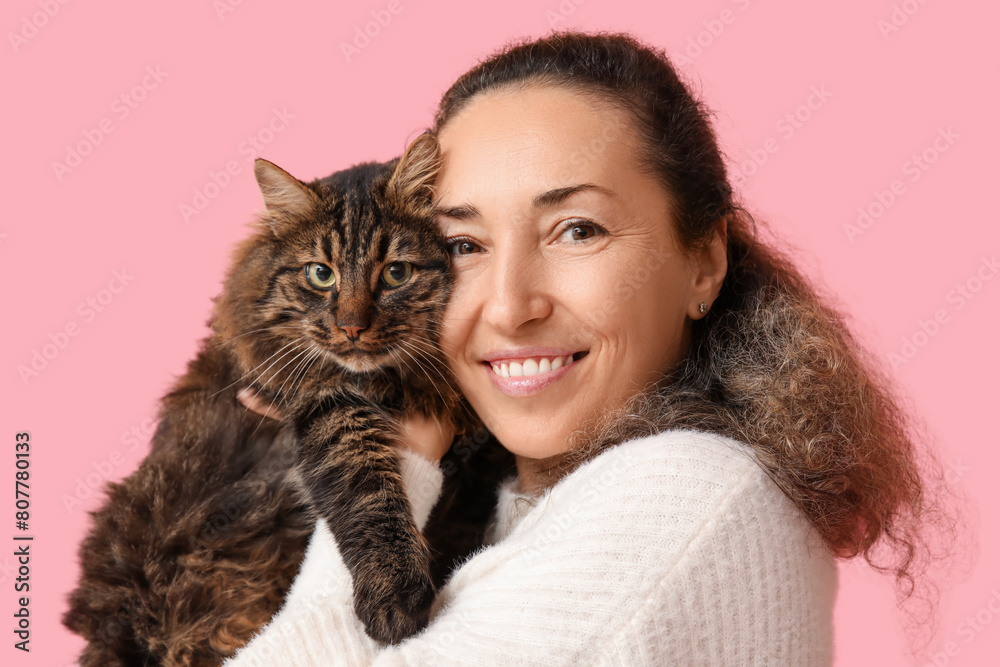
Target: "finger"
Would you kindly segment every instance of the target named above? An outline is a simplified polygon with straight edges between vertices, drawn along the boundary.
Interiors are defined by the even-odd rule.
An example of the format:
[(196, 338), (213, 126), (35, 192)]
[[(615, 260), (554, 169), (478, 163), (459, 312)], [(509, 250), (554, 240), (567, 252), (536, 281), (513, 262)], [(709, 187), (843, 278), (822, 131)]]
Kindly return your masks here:
[(283, 420), (283, 416), (280, 410), (272, 404), (264, 401), (252, 388), (247, 387), (239, 391), (236, 398), (249, 410), (259, 415), (277, 420)]
[(421, 454), (431, 460), (439, 460), (447, 451), (451, 444), (454, 437), (454, 426), (448, 421), (443, 422), (439, 419), (425, 417), (418, 415), (410, 415), (402, 420), (403, 434), (403, 446)]

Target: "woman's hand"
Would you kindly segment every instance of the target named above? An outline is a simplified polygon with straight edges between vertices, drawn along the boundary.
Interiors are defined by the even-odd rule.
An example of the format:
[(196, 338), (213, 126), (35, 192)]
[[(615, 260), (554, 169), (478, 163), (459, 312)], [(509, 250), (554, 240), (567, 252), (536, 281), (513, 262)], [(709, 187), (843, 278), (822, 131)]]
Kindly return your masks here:
[(432, 417), (426, 418), (419, 415), (413, 415), (402, 418), (402, 446), (420, 455), (436, 464), (449, 449), (454, 438), (455, 432), (454, 426), (449, 422), (443, 423), (440, 419)]
[[(416, 453), (437, 464), (451, 446), (455, 434), (454, 425), (449, 422), (445, 423), (435, 417), (427, 418), (417, 415), (412, 415), (403, 418), (401, 422), (402, 430), (402, 445), (407, 449)], [(246, 387), (238, 393), (237, 398), (247, 409), (260, 415), (278, 420), (284, 420), (281, 410), (261, 399), (252, 388)]]
[(281, 421), (284, 417), (280, 410), (276, 405), (266, 403), (251, 387), (246, 387), (239, 391), (237, 395), (238, 400), (249, 410), (262, 416)]

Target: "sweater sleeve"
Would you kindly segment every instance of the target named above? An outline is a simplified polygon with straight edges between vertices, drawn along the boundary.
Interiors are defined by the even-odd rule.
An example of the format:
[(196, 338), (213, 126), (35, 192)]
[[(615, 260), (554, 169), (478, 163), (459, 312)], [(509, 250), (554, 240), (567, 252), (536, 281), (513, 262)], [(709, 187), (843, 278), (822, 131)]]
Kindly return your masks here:
[[(362, 665), (371, 660), (379, 646), (364, 632), (364, 627), (353, 611), (352, 577), (341, 557), (335, 541), (324, 519), (318, 519), (301, 567), (280, 611), (272, 618), (271, 622), (233, 657), (223, 663), (224, 667), (244, 667), (282, 664), (295, 665)], [(399, 453), (401, 474), (417, 527), (422, 531), (441, 492), (444, 477), (438, 465), (409, 450), (401, 449)], [(325, 647), (315, 646), (310, 638), (290, 652), (285, 644), (294, 631), (309, 633), (311, 626), (319, 621), (327, 623), (330, 630), (340, 629), (344, 634), (336, 657), (323, 658)]]
[(329, 531), (320, 523), (307, 558), (323, 567), (310, 569), (309, 594), (298, 595), (230, 664), (240, 666), (273, 664), (302, 665), (668, 665), (830, 665), (832, 609), (837, 569), (800, 514), (733, 440), (687, 431), (675, 431), (613, 447), (567, 477), (533, 504), (504, 539), (476, 554), (459, 569), (438, 596), (430, 625), (421, 633), (393, 647), (381, 647), (370, 640), (352, 610), (349, 580)]

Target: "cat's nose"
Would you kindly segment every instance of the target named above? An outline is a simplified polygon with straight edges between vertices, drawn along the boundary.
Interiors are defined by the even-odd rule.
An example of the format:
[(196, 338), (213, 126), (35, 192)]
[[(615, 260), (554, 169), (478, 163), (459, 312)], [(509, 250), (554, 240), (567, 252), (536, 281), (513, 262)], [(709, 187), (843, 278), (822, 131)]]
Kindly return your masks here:
[(360, 332), (367, 327), (348, 325), (339, 325), (339, 329), (340, 328), (346, 332), (348, 339), (352, 342), (356, 342), (360, 337)]

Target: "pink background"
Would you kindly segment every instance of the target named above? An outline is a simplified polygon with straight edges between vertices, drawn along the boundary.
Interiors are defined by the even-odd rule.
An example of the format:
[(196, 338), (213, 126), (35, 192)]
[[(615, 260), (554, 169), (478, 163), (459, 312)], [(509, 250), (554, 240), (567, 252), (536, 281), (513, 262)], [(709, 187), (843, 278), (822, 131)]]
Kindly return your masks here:
[[(32, 653), (12, 649), (14, 500), (3, 493), (0, 564), (0, 661), (5, 664), (70, 665), (83, 644), (57, 622), (78, 575), (75, 552), (98, 500), (101, 474), (117, 480), (132, 472), (147, 451), (157, 401), (196, 350), (232, 247), (261, 203), (252, 175), (248, 137), (257, 136), (264, 156), (306, 179), (367, 159), (389, 159), (430, 122), (437, 98), (456, 76), (512, 37), (543, 35), (552, 27), (630, 31), (674, 54), (710, 106), (748, 208), (796, 247), (803, 266), (828, 287), (929, 425), (954, 483), (974, 500), (981, 529), (978, 563), (944, 600), (939, 634), (922, 660), (906, 660), (888, 580), (852, 562), (844, 566), (836, 620), (838, 665), (986, 665), (1000, 653), (1000, 597), (1000, 547), (995, 530), (1000, 497), (996, 427), (1000, 282), (985, 262), (1000, 250), (995, 201), (998, 50), (996, 3), (869, 0), (820, 3), (773, 0), (682, 2), (571, 0), (544, 2), (399, 1), (398, 14), (386, 14), (387, 0), (338, 3), (227, 0), (156, 4), (119, 1), (6, 0), (2, 8), (4, 106), (3, 215), (0, 232), (4, 325), (0, 477), (14, 477), (14, 433), (31, 432)], [(350, 59), (341, 51), (374, 17), (392, 18)], [(67, 174), (52, 167), (82, 141), (85, 154)], [(193, 204), (196, 190), (212, 197), (186, 222), (179, 207)], [(37, 375), (21, 378), (36, 353), (51, 356)], [(871, 208), (872, 222), (851, 236), (860, 207)], [(889, 365), (889, 354), (911, 353), (904, 363)], [(926, 151), (925, 171), (911, 161)], [(952, 291), (966, 283), (970, 300)], [(217, 175), (233, 162), (231, 180)]]

